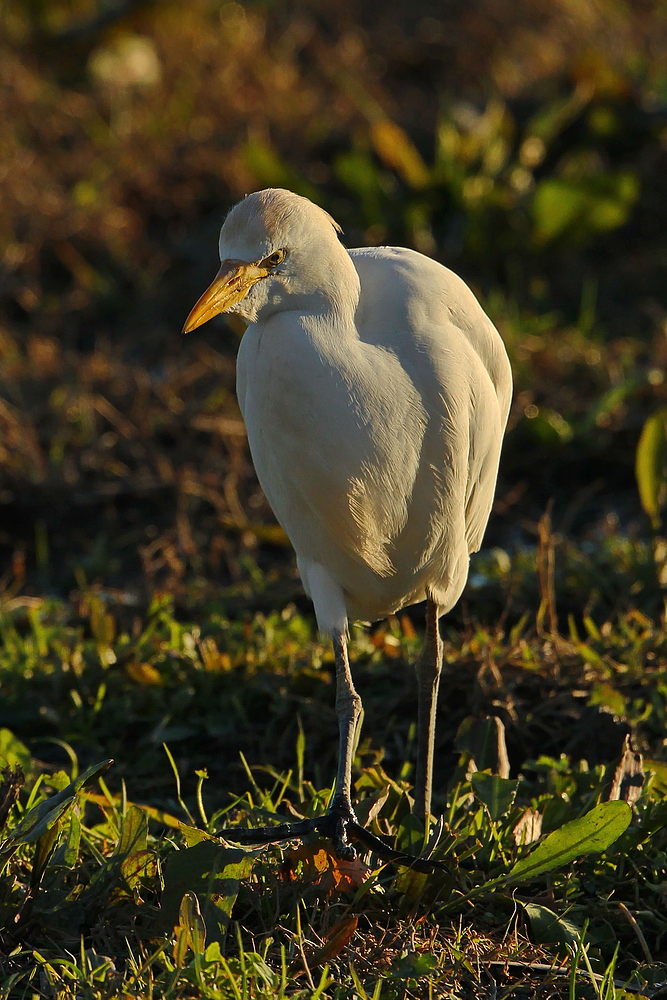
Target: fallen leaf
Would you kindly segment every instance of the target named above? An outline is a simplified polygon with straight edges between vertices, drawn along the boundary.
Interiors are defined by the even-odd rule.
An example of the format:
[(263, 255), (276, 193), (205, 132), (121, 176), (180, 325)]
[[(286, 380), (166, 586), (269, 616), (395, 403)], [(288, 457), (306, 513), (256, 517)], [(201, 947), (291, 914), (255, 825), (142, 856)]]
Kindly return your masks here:
[(515, 844), (518, 846), (532, 843), (540, 838), (542, 826), (542, 814), (528, 807), (522, 815), (512, 830)]
[(310, 967), (321, 965), (326, 963), (337, 957), (345, 946), (349, 943), (356, 930), (358, 922), (358, 916), (351, 916), (342, 919), (330, 930), (327, 936), (327, 943), (313, 954), (308, 961)]
[(643, 759), (641, 753), (633, 751), (630, 747), (630, 737), (626, 734), (623, 755), (614, 775), (608, 800), (622, 800), (632, 806), (640, 797), (645, 781), (645, 776), (643, 770)]
[[(353, 861), (348, 861), (337, 857), (332, 851), (321, 845), (304, 845), (286, 852), (282, 870), (282, 875), (285, 880), (295, 882), (301, 878), (309, 881), (311, 885), (319, 888), (324, 895), (329, 895), (335, 892), (353, 892), (361, 886), (369, 876), (371, 869), (358, 858)], [(296, 870), (301, 862), (302, 870), (300, 876)]]

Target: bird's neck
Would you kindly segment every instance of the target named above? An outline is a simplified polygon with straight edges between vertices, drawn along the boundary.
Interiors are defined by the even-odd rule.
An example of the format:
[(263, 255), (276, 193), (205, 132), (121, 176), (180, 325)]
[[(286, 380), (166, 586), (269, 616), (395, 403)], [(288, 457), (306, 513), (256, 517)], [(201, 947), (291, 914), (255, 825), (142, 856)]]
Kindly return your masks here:
[(361, 295), (360, 279), (349, 254), (341, 244), (337, 243), (325, 260), (319, 260), (318, 286), (306, 311), (311, 311), (326, 322), (330, 321), (338, 328), (349, 327), (354, 329), (354, 318)]
[(265, 322), (278, 313), (293, 313), (313, 318), (318, 326), (340, 332), (347, 329), (354, 330), (354, 317), (360, 300), (361, 290), (359, 276), (348, 253), (341, 244), (312, 255), (312, 268), (306, 265), (301, 272), (301, 290), (290, 289), (271, 295), (255, 314), (247, 317), (250, 322)]

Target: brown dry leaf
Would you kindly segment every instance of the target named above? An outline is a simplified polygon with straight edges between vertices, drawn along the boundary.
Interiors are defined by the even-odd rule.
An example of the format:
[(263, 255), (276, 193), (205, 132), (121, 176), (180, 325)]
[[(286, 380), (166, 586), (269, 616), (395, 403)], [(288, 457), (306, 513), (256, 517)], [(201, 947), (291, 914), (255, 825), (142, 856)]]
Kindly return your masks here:
[(641, 753), (633, 751), (630, 746), (630, 737), (626, 734), (623, 755), (614, 775), (608, 800), (622, 800), (632, 806), (640, 796), (645, 782), (645, 776), (643, 770), (643, 759)]
[(542, 826), (542, 814), (528, 807), (522, 815), (513, 829), (513, 836), (515, 844), (518, 846), (532, 843), (540, 838)]
[(155, 667), (147, 663), (134, 662), (129, 662), (126, 666), (126, 670), (130, 677), (138, 683), (143, 685), (152, 686), (162, 685), (162, 680), (161, 676)]
[(337, 957), (351, 939), (356, 930), (358, 922), (358, 916), (350, 916), (340, 920), (329, 932), (327, 936), (327, 943), (313, 954), (308, 963), (312, 967), (324, 964)]
[(386, 634), (384, 637), (384, 642), (382, 648), (385, 655), (391, 658), (397, 658), (401, 656), (400, 640), (391, 634)]
[(407, 614), (400, 615), (400, 623), (402, 632), (404, 637), (411, 640), (417, 638), (417, 633), (411, 620)]
[(384, 645), (386, 632), (386, 627), (383, 625), (374, 631), (370, 637), (370, 641), (372, 645), (376, 648), (380, 648)]
[(347, 861), (339, 858), (324, 846), (305, 844), (294, 850), (286, 852), (282, 873), (284, 880), (297, 881), (296, 869), (300, 861), (303, 865), (303, 875), (312, 885), (321, 889), (323, 894), (328, 895), (333, 893), (352, 892), (359, 888), (368, 878), (371, 869), (358, 858), (353, 861)]

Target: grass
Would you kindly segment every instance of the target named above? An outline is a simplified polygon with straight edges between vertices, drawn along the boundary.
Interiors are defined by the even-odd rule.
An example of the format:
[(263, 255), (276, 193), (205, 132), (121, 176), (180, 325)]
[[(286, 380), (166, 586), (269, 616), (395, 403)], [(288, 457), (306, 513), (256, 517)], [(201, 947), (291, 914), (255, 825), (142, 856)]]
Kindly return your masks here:
[[(102, 4), (94, 0), (8, 0), (0, 5), (0, 115), (9, 133), (0, 150), (0, 759), (0, 996), (5, 997), (337, 997), (614, 998), (657, 995), (667, 976), (664, 910), (667, 790), (664, 500), (666, 108), (664, 4), (474, 2), (463, 13), (420, 2), (228, 4), (204, 0)], [(343, 224), (348, 245), (404, 244), (435, 256), (469, 280), (507, 342), (516, 383), (494, 514), (462, 602), (447, 619), (436, 761), (435, 830), (428, 844), (410, 812), (416, 706), (412, 667), (423, 625), (419, 607), (352, 636), (355, 678), (367, 712), (353, 771), (359, 816), (387, 842), (441, 859), (447, 870), (425, 877), (366, 857), (347, 867), (318, 842), (245, 852), (224, 839), (230, 828), (321, 812), (331, 793), (337, 737), (331, 651), (318, 637), (287, 545), (256, 483), (234, 394), (234, 359), (240, 332), (220, 322), (183, 340), (179, 323), (214, 273), (217, 229), (226, 208), (249, 189), (279, 184), (313, 196)], [(642, 468), (644, 515), (635, 484), (636, 443), (652, 414)]]
[[(568, 637), (545, 629), (539, 608), (560, 593), (547, 572), (547, 592), (539, 592), (539, 553), (520, 553), (504, 571), (480, 558), (473, 577), (479, 593), (493, 590), (534, 610), (513, 623), (449, 630), (440, 714), (436, 814), (441, 817), (425, 850), (448, 870), (428, 876), (381, 864), (370, 856), (346, 865), (331, 855), (325, 841), (247, 851), (232, 845), (234, 824), (252, 825), (321, 813), (328, 801), (335, 748), (331, 655), (296, 608), (237, 621), (219, 611), (184, 621), (164, 594), (145, 611), (123, 606), (115, 595), (91, 588), (71, 601), (9, 598), (2, 607), (2, 752), (6, 762), (4, 793), (16, 789), (0, 845), (4, 996), (27, 996), (398, 997), (485, 995), (494, 981), (500, 996), (617, 997), (647, 994), (667, 973), (663, 908), (667, 767), (662, 761), (667, 653), (662, 623), (632, 605), (597, 626), (589, 616), (571, 616)], [(356, 631), (352, 648), (368, 714), (354, 767), (359, 816), (400, 850), (423, 851), (423, 832), (410, 813), (414, 720), (411, 667), (419, 641), (412, 621), (404, 616), (372, 631)], [(642, 548), (616, 535), (588, 556), (572, 545), (558, 567), (574, 592), (648, 559)], [(645, 783), (632, 807), (609, 796), (629, 725), (644, 755)], [(589, 825), (602, 821), (602, 841)]]

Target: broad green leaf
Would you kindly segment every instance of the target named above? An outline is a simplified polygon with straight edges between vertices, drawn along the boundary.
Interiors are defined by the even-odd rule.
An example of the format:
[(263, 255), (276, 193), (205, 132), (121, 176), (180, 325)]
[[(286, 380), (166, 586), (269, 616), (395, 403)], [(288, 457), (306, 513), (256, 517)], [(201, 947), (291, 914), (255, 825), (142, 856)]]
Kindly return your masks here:
[(569, 863), (576, 858), (605, 850), (627, 829), (632, 817), (632, 809), (623, 801), (612, 801), (599, 804), (584, 816), (565, 824), (553, 832), (525, 857), (519, 860), (502, 880), (506, 883), (516, 883), (531, 879)]
[(402, 817), (398, 826), (398, 842), (401, 849), (411, 853), (418, 852), (422, 849), (424, 842), (424, 827), (422, 821), (416, 817), (413, 813), (407, 813)]
[(223, 958), (220, 948), (220, 944), (217, 940), (207, 946), (204, 956), (204, 958), (207, 963), (222, 962)]
[(70, 785), (72, 778), (65, 770), (60, 770), (45, 777), (45, 784), (57, 792), (59, 792), (66, 788)]
[(31, 888), (34, 890), (40, 883), (49, 860), (54, 850), (61, 831), (62, 818), (59, 818), (39, 839), (36, 844), (33, 859), (31, 878)]
[(79, 803), (75, 803), (70, 813), (70, 823), (67, 835), (58, 851), (62, 850), (62, 862), (68, 867), (74, 867), (78, 861), (82, 827)]
[[(72, 868), (78, 862), (82, 827), (80, 802), (74, 801), (68, 815), (65, 833), (60, 844), (50, 860), (52, 866)], [(61, 826), (65, 828), (64, 821)]]
[(429, 880), (429, 875), (423, 872), (419, 872), (411, 868), (407, 868), (400, 873), (394, 884), (396, 889), (401, 892), (410, 900), (414, 902), (420, 897)]
[(427, 953), (413, 952), (395, 962), (389, 972), (389, 977), (397, 979), (417, 979), (430, 974), (438, 966), (438, 961), (437, 956)]
[(539, 244), (545, 244), (565, 234), (584, 240), (598, 232), (611, 230), (625, 224), (639, 193), (639, 183), (635, 174), (628, 172), (611, 173), (579, 178), (547, 177), (536, 186), (532, 208), (534, 223), (534, 239)]
[[(158, 869), (158, 860), (154, 851), (146, 849), (134, 852), (123, 858), (120, 864), (120, 874), (125, 885), (137, 899), (137, 891), (140, 884), (155, 877)], [(119, 895), (123, 895), (123, 891), (119, 889)]]
[(120, 873), (124, 885), (122, 889), (118, 890), (121, 895), (128, 890), (137, 897), (140, 883), (154, 876), (157, 869), (157, 860), (154, 852), (147, 849), (148, 835), (148, 817), (141, 807), (133, 804), (129, 806), (122, 820), (119, 839), (113, 861), (120, 859)]
[(249, 875), (261, 851), (245, 851), (240, 848), (231, 848), (209, 840), (205, 840), (192, 847), (171, 853), (166, 860), (164, 868), (164, 880), (165, 884), (158, 924), (161, 930), (168, 931), (178, 924), (180, 909), (184, 894), (188, 892), (196, 893), (211, 940), (223, 941), (230, 921), (232, 909), (237, 897), (241, 880)]
[(602, 705), (609, 709), (617, 716), (624, 716), (626, 709), (626, 704), (622, 694), (618, 691), (609, 683), (599, 683), (594, 685), (589, 698), (588, 705)]
[(174, 948), (174, 956), (177, 966), (181, 967), (185, 964), (184, 960), (187, 949), (191, 949), (195, 955), (201, 955), (205, 952), (206, 932), (206, 927), (196, 894), (189, 890), (183, 896), (179, 910), (179, 920), (176, 932), (176, 942)]
[(119, 840), (115, 854), (129, 855), (137, 852), (146, 850), (147, 846), (148, 824), (148, 817), (138, 805), (131, 805), (122, 820)]
[(581, 929), (564, 917), (561, 917), (547, 907), (532, 903), (522, 904), (530, 921), (532, 940), (539, 944), (557, 943), (566, 945), (576, 943), (580, 937)]
[(6, 840), (2, 846), (3, 851), (12, 849), (22, 843), (27, 844), (36, 842), (55, 824), (70, 806), (78, 793), (86, 784), (106, 771), (114, 762), (110, 759), (92, 766), (76, 779), (63, 789), (40, 803), (28, 812)]
[(7, 766), (13, 767), (20, 766), (26, 775), (31, 771), (32, 759), (32, 755), (26, 746), (7, 728), (2, 728), (0, 731), (0, 766), (4, 767)]
[(379, 815), (389, 796), (390, 789), (387, 787), (383, 789), (376, 789), (369, 795), (355, 804), (355, 809), (359, 823), (363, 826), (369, 826), (375, 818)]
[(181, 823), (180, 827), (180, 831), (188, 848), (193, 846), (205, 840), (212, 841), (219, 844), (219, 839), (212, 836), (205, 831), (188, 824)]
[(667, 409), (663, 408), (648, 418), (642, 430), (637, 448), (635, 469), (638, 489), (642, 506), (650, 518), (654, 529), (658, 529), (660, 525), (660, 510), (664, 503), (667, 490)]
[(648, 797), (653, 800), (663, 800), (667, 798), (667, 762), (650, 759), (644, 759), (644, 770), (647, 772), (652, 772), (652, 777), (648, 787)]
[(497, 775), (478, 771), (472, 774), (470, 779), (473, 791), (476, 797), (486, 808), (492, 820), (497, 820), (511, 810), (519, 784), (519, 779), (502, 778)]

